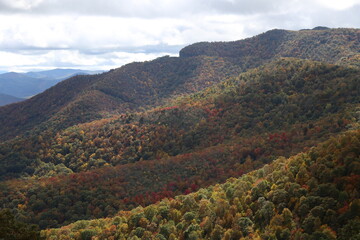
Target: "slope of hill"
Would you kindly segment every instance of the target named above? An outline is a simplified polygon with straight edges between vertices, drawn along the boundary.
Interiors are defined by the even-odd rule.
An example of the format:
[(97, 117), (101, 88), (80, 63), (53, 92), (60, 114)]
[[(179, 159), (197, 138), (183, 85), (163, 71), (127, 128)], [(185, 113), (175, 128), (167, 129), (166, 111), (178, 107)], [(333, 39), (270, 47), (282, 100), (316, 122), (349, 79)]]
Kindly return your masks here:
[[(0, 136), (4, 141), (0, 143), (0, 206), (11, 209), (17, 222), (35, 223), (43, 229), (62, 226), (78, 220), (112, 216), (120, 210), (131, 210), (140, 205), (144, 207), (163, 199), (190, 193), (217, 183), (224, 183), (228, 178), (241, 176), (265, 165), (282, 156), (289, 157), (300, 152), (306, 152), (289, 160), (282, 158), (275, 163), (236, 181), (232, 180), (218, 187), (225, 190), (219, 190), (210, 187), (203, 200), (209, 200), (206, 205), (199, 207), (201, 191), (188, 197), (179, 197), (171, 203), (164, 201), (150, 218), (144, 216), (140, 225), (137, 213), (141, 213), (142, 209), (121, 213), (120, 222), (115, 224), (98, 221), (102, 229), (94, 227), (96, 222), (82, 222), (61, 230), (50, 230), (42, 233), (51, 239), (63, 233), (68, 235), (59, 238), (88, 239), (97, 234), (104, 238), (212, 239), (237, 239), (241, 237), (265, 239), (332, 239), (335, 235), (345, 240), (347, 231), (357, 233), (354, 212), (358, 211), (358, 130), (337, 139), (333, 139), (314, 150), (310, 148), (349, 129), (358, 129), (360, 124), (360, 69), (356, 66), (359, 47), (354, 38), (358, 37), (359, 30), (329, 29), (316, 29), (296, 32), (280, 30), (271, 31), (253, 38), (229, 44), (216, 43), (203, 49), (209, 56), (198, 53), (191, 55), (197, 47), (187, 47), (181, 57), (163, 57), (147, 62), (130, 64), (103, 74), (88, 76), (75, 76), (22, 103), (14, 104), (0, 108)], [(309, 58), (321, 57), (322, 62), (303, 59), (305, 49)], [(6, 211), (1, 211), (0, 217), (15, 219)], [(323, 53), (327, 41), (331, 43), (327, 53)], [(300, 57), (296, 58), (281, 57), (282, 54)], [(334, 212), (342, 217), (334, 220)], [(285, 223), (285, 219), (292, 219), (291, 224)], [(172, 213), (166, 211), (167, 207), (172, 208)]]
[(251, 38), (243, 40), (231, 42), (219, 42), (207, 43), (209, 42), (196, 43), (185, 48), (180, 51), (180, 57), (207, 56), (213, 56), (239, 58), (249, 57), (255, 60), (260, 59), (272, 59), (275, 57), (294, 57), (332, 63), (340, 63), (346, 59), (351, 58), (360, 54), (360, 29), (319, 29), (315, 28), (315, 30), (289, 31), (275, 29)]
[(163, 103), (166, 99), (182, 94), (197, 91), (218, 82), (230, 75), (237, 74), (242, 71), (240, 67), (215, 57), (186, 59), (163, 57), (150, 62), (128, 64), (123, 67), (103, 74), (87, 76), (77, 76), (64, 81), (27, 101), (13, 106), (0, 108), (0, 122), (6, 126), (7, 130), (0, 129), (2, 139), (20, 134), (37, 126), (42, 130), (51, 128), (60, 129), (79, 123), (101, 118), (110, 114), (124, 113), (128, 111), (139, 110), (140, 107), (154, 106), (156, 104)]
[[(42, 140), (38, 140), (38, 135), (4, 144), (16, 149), (18, 153), (32, 153), (22, 155), (21, 159), (43, 159), (56, 165), (62, 163), (76, 172), (90, 169), (94, 166), (88, 164), (91, 154), (98, 154), (90, 158), (104, 160), (108, 164), (128, 163), (142, 159), (148, 160), (158, 157), (156, 152), (160, 151), (167, 155), (172, 156), (190, 151), (196, 148), (209, 147), (228, 140), (231, 141), (234, 136), (244, 136), (268, 132), (286, 128), (293, 125), (318, 120), (324, 117), (353, 109), (360, 101), (360, 84), (357, 78), (360, 74), (360, 70), (303, 60), (291, 59), (282, 59), (247, 72), (200, 92), (175, 100), (172, 106), (162, 109), (156, 109), (135, 115), (131, 114), (123, 115), (98, 123), (92, 128), (79, 126), (60, 131), (55, 135), (53, 131), (41, 133)], [(134, 138), (132, 142), (120, 147), (115, 152), (113, 145), (117, 142), (130, 138)], [(145, 134), (147, 138), (154, 139), (162, 131), (162, 140), (156, 144), (142, 138), (141, 134)], [(98, 144), (92, 144), (95, 136), (100, 139), (104, 154), (97, 152)], [(62, 145), (68, 145), (67, 150), (54, 151), (59, 143), (59, 137)], [(5, 173), (11, 175), (11, 171), (6, 169), (12, 166), (10, 162), (1, 168), (5, 177)], [(59, 154), (68, 156), (66, 162), (60, 161)], [(140, 145), (143, 147), (142, 151), (129, 150)], [(7, 159), (9, 152), (4, 151), (2, 159)], [(83, 143), (79, 146), (74, 147), (79, 140)], [(85, 152), (87, 156), (85, 159), (80, 156)], [(172, 141), (171, 147), (165, 146)], [(344, 115), (348, 120), (352, 117)], [(70, 166), (77, 163), (78, 167)], [(140, 132), (139, 136), (133, 134)], [(83, 163), (89, 167), (84, 168)], [(79, 147), (84, 151), (79, 152)], [(83, 159), (82, 164), (78, 159)], [(74, 88), (74, 94), (78, 91)]]
[[(155, 109), (139, 114), (125, 114), (121, 116), (72, 127), (56, 133), (52, 132), (4, 143), (0, 147), (0, 169), (2, 178), (26, 176), (33, 179), (4, 181), (0, 202), (2, 206), (18, 209), (18, 217), (26, 221), (39, 224), (42, 228), (61, 225), (80, 219), (108, 216), (122, 209), (130, 209), (138, 204), (146, 205), (165, 197), (171, 197), (235, 177), (269, 162), (276, 157), (294, 154), (348, 128), (356, 119), (356, 110), (359, 105), (359, 70), (304, 60), (290, 59), (282, 59), (242, 74), (203, 91), (175, 101), (178, 105)], [(67, 207), (63, 206), (63, 202), (68, 202)], [(24, 206), (20, 210), (18, 204)]]
[[(43, 129), (52, 128), (61, 129), (75, 124), (94, 120), (113, 113), (123, 113), (127, 111), (137, 111), (143, 107), (148, 108), (162, 103), (175, 96), (198, 91), (229, 77), (234, 76), (247, 69), (256, 67), (275, 58), (283, 56), (305, 58), (333, 63), (338, 62), (346, 64), (355, 63), (360, 50), (359, 41), (359, 29), (330, 29), (328, 30), (315, 30), (297, 31), (273, 30), (252, 38), (235, 42), (223, 43), (200, 43), (189, 46), (180, 51), (180, 58), (166, 57), (143, 63), (132, 63), (108, 73), (99, 75), (95, 81), (89, 81), (88, 85), (73, 98), (66, 96), (66, 91), (71, 92), (71, 89), (63, 90), (64, 85), (55, 86), (53, 91), (45, 92), (40, 98), (45, 101), (51, 98), (53, 102), (57, 101), (50, 94), (55, 91), (62, 91), (65, 95), (60, 98), (70, 99), (61, 106), (57, 104), (47, 106), (42, 114), (28, 114), (24, 109), (26, 104), (30, 112), (36, 112), (42, 107), (34, 101), (30, 103), (23, 103), (6, 108), (0, 108), (0, 123), (12, 131), (0, 131), (0, 139), (7, 139), (39, 126)], [(96, 101), (94, 108), (90, 107), (94, 105), (93, 96), (99, 96), (104, 102)], [(8, 126), (10, 119), (21, 119), (16, 123)], [(111, 105), (106, 109), (101, 109), (105, 105)], [(24, 121), (32, 123), (24, 125)], [(61, 108), (63, 112), (57, 112)], [(16, 114), (22, 117), (15, 116), (12, 114)]]
[(202, 189), (192, 194), (179, 196), (174, 199), (166, 199), (156, 204), (145, 208), (139, 207), (134, 209), (130, 212), (119, 212), (116, 217), (89, 221), (79, 221), (59, 229), (43, 230), (42, 235), (48, 239), (89, 239), (93, 237), (103, 239), (242, 239), (336, 239), (344, 240), (355, 239), (360, 236), (360, 221), (359, 217), (360, 205), (359, 193), (360, 161), (360, 130), (347, 133), (340, 137), (331, 139), (317, 147), (288, 159), (280, 158), (258, 170), (245, 175), (238, 179), (229, 179), (226, 183)]
[(44, 94), (39, 94), (23, 102), (5, 106), (0, 108), (0, 122), (3, 123), (3, 128), (0, 129), (2, 136), (0, 139), (10, 136), (15, 136), (24, 133), (24, 131), (31, 129), (38, 124), (47, 120), (51, 116), (55, 114), (69, 102), (73, 100), (80, 92), (84, 91), (85, 87), (96, 79), (96, 76), (76, 76), (66, 81), (59, 83), (56, 88), (54, 87), (46, 90)]
[(0, 106), (2, 106), (13, 103), (22, 101), (25, 99), (15, 97), (13, 96), (1, 93), (0, 94)]

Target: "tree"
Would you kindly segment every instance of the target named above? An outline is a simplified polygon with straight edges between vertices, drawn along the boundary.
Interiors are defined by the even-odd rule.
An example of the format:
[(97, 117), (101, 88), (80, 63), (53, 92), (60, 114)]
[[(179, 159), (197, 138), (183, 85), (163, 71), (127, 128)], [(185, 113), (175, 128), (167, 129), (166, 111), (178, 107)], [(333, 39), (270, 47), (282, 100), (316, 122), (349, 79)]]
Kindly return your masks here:
[(14, 216), (9, 209), (3, 209), (1, 210), (0, 211), (0, 239), (13, 240), (19, 240), (40, 239), (39, 230), (37, 226), (36, 225), (32, 225), (26, 224), (22, 222), (17, 221)]

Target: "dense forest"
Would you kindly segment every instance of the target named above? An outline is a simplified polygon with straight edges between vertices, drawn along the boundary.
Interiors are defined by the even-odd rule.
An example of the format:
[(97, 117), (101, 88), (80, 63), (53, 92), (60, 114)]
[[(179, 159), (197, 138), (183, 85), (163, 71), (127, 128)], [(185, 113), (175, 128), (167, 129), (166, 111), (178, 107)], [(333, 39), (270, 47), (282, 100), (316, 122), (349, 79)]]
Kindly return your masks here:
[(42, 228), (71, 222), (77, 220), (111, 215), (122, 209), (129, 209), (140, 204), (145, 206), (162, 198), (190, 192), (215, 183), (224, 181), (230, 177), (237, 177), (280, 156), (289, 156), (315, 144), (349, 127), (356, 121), (360, 87), (357, 78), (359, 70), (320, 63), (305, 60), (283, 59), (240, 75), (201, 92), (175, 100), (176, 105), (161, 107), (143, 113), (122, 115), (117, 118), (111, 118), (69, 128), (54, 135), (48, 133), (30, 138), (12, 141), (1, 146), (0, 151), (2, 176), (4, 180), (10, 178), (21, 177), (26, 179), (8, 180), (2, 191), (1, 204), (18, 210), (17, 216), (28, 222), (40, 224)]
[(270, 239), (339, 239), (344, 240), (360, 238), (360, 203), (358, 190), (360, 182), (360, 130), (348, 132), (336, 138), (331, 139), (310, 150), (287, 159), (282, 157), (256, 171), (251, 172), (239, 178), (231, 178), (224, 183), (201, 189), (194, 193), (163, 200), (156, 204), (145, 207), (138, 207), (128, 212), (124, 211), (118, 213), (115, 217), (88, 221), (79, 221), (63, 228), (47, 230), (41, 233), (49, 239), (94, 239)]
[(309, 59), (336, 64), (345, 63), (352, 65), (357, 65), (359, 57), (360, 40), (360, 34), (358, 29), (321, 29), (294, 31), (275, 29), (254, 37), (242, 40), (231, 42), (215, 42), (209, 43), (205, 42), (193, 44), (182, 49), (180, 52), (180, 57), (207, 56), (216, 56), (236, 58), (249, 58), (255, 61), (263, 61), (268, 59), (272, 59), (276, 57), (294, 57), (304, 59)]
[(358, 62), (360, 30), (355, 29), (317, 29), (297, 31), (273, 30), (252, 38), (234, 42), (200, 43), (186, 47), (180, 53), (180, 57), (164, 57), (141, 63), (132, 63), (106, 73), (90, 76), (75, 76), (26, 101), (0, 108), (1, 137), (0, 151), (0, 220), (5, 227), (0, 228), (0, 238), (11, 229), (25, 233), (17, 239), (39, 238), (39, 227), (46, 239), (329, 239), (347, 239), (360, 233), (359, 166), (360, 87)]

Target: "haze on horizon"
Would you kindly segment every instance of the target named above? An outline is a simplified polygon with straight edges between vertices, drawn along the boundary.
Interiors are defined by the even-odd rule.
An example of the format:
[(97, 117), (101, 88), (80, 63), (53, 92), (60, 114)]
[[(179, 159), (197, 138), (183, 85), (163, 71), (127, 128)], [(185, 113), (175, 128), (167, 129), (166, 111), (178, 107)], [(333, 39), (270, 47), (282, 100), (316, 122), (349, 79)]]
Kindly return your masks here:
[(196, 1), (184, 0), (143, 0), (139, 1), (107, 0), (0, 0), (0, 71), (15, 71), (19, 72), (57, 68), (79, 68), (89, 70), (99, 69), (104, 70), (115, 68), (130, 62), (150, 60), (165, 55), (177, 56), (180, 49), (189, 44), (201, 41), (227, 41), (243, 39), (276, 28), (281, 29), (296, 30), (318, 26), (359, 28), (360, 24), (360, 0), (306, 0), (302, 1), (292, 0), (278, 0), (274, 1), (260, 0), (251, 1), (239, 0), (200, 0)]

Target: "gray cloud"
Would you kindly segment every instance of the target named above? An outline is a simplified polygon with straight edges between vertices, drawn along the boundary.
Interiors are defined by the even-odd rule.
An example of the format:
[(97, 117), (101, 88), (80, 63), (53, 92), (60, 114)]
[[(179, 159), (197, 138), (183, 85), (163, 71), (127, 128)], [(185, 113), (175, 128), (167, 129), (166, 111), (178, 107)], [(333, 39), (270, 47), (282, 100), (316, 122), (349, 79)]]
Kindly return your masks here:
[(219, 13), (245, 14), (252, 14), (268, 12), (274, 11), (282, 8), (285, 4), (291, 2), (295, 2), (290, 0), (283, 0), (271, 1), (267, 0), (245, 1), (246, 0), (238, 1), (230, 1), (232, 0), (224, 1), (211, 0), (209, 1), (205, 1), (204, 4), (205, 5)]
[(132, 47), (128, 47), (124, 46), (125, 47), (101, 48), (61, 48), (53, 47), (47, 48), (49, 47), (43, 48), (39, 47), (22, 45), (11, 47), (2, 47), (1, 50), (4, 51), (15, 53), (23, 55), (40, 55), (50, 51), (57, 51), (61, 50), (74, 51), (78, 51), (82, 54), (89, 55), (100, 55), (113, 52), (137, 53), (166, 53), (177, 54), (182, 48), (187, 45), (176, 45), (160, 44), (155, 45), (148, 45)]
[(16, 13), (39, 14), (67, 14), (90, 15), (100, 15), (124, 17), (138, 17), (161, 16), (172, 16), (178, 10), (183, 10), (183, 6), (188, 5), (182, 1), (174, 1), (170, 4), (166, 1), (158, 0), (160, 1), (138, 1), (116, 0), (118, 1), (108, 0), (45, 0), (0, 0), (0, 12), (5, 13)]
[[(82, 54), (91, 55), (101, 55), (107, 53), (116, 52), (137, 53), (147, 53), (145, 54), (153, 53), (157, 54), (158, 53), (165, 53), (178, 54), (178, 52), (186, 45), (174, 45), (162, 44), (158, 44), (156, 45), (148, 45), (133, 47), (119, 47), (113, 48), (85, 49), (79, 49), (79, 50)], [(76, 49), (71, 49), (74, 50)]]
[(47, 67), (79, 67), (89, 69), (104, 68), (113, 68), (132, 61), (149, 60), (166, 54), (177, 55), (179, 50), (184, 46), (199, 41), (225, 41), (236, 40), (256, 35), (274, 28), (297, 30), (305, 28), (312, 28), (319, 25), (331, 27), (360, 27), (360, 0), (278, 0), (274, 1), (264, 0), (255, 0), (251, 1), (243, 0), (151, 0), (135, 1), (119, 0), (0, 0), (0, 69), (25, 69)]
[(298, 0), (278, 0), (274, 1), (264, 0), (255, 0), (251, 1), (245, 0), (175, 0), (172, 1), (162, 0), (145, 1), (111, 0), (25, 0), (0, 0), (0, 12), (5, 13), (49, 14), (103, 15), (107, 16), (128, 17), (156, 18), (159, 17), (177, 17), (192, 14), (216, 13), (225, 14), (252, 14), (268, 12), (277, 10), (292, 4), (298, 4)]

